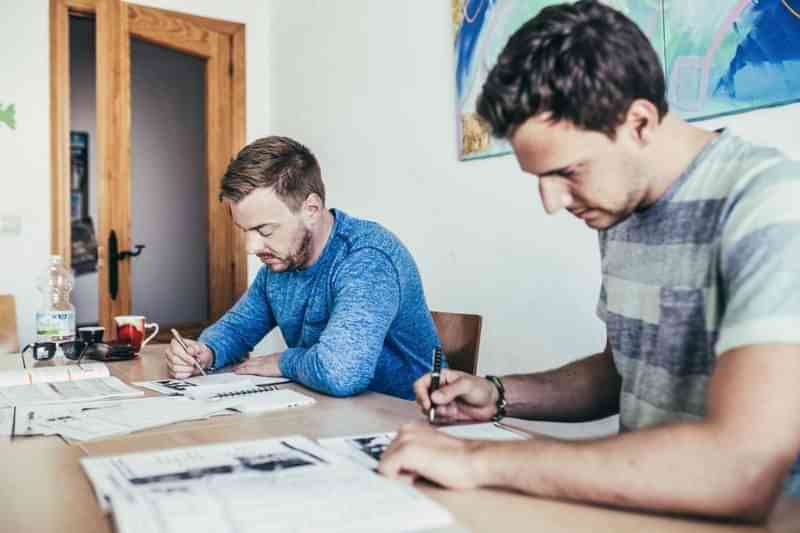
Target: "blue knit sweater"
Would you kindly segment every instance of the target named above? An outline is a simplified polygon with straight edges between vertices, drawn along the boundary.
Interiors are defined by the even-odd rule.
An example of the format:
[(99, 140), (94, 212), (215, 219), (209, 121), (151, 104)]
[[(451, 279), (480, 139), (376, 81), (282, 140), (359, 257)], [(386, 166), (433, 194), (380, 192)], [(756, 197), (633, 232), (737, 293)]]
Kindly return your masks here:
[(369, 389), (407, 399), (414, 399), (413, 382), (431, 369), (431, 353), (439, 341), (424, 295), (421, 281), (414, 259), (397, 237), (376, 223), (351, 217), (339, 210), (331, 210), (335, 220), (330, 236), (318, 260), (310, 267), (301, 271), (273, 273), (263, 265), (253, 283), (234, 307), (201, 334), (200, 339), (214, 351), (214, 367), (218, 368), (240, 361), (274, 327), (279, 327), (288, 347), (279, 357), (282, 375), (316, 390), (336, 396), (350, 396)]

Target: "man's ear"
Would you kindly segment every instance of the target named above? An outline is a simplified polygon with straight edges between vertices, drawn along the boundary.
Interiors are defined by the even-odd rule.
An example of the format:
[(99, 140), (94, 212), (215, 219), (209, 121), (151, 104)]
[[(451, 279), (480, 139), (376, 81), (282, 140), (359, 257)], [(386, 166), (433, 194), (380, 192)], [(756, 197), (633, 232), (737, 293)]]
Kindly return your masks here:
[(315, 224), (324, 210), (324, 206), (320, 197), (315, 193), (311, 193), (302, 204), (301, 213), (303, 220), (308, 224)]
[(650, 100), (640, 99), (636, 99), (630, 106), (626, 114), (624, 124), (632, 137), (633, 141), (639, 144), (645, 145), (649, 144), (655, 131), (659, 125), (659, 115), (657, 107)]

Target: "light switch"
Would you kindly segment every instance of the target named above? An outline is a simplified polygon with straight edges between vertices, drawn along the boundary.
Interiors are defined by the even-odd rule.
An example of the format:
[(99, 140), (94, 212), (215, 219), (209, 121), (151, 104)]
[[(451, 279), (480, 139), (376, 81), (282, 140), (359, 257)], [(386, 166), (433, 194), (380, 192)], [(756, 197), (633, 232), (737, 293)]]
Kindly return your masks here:
[(18, 236), (21, 234), (22, 218), (18, 215), (0, 215), (0, 236)]

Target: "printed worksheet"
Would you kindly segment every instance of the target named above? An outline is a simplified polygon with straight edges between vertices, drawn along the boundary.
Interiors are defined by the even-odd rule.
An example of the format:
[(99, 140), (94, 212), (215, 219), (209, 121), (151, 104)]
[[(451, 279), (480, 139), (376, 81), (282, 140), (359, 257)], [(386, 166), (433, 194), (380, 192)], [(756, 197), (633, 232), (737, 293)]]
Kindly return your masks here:
[(405, 483), (391, 480), (359, 467), (302, 436), (290, 436), (284, 438), (170, 449), (152, 452), (81, 459), (81, 463), (92, 483), (102, 506), (113, 513), (119, 533), (178, 533), (183, 531), (244, 533), (270, 531), (290, 531), (300, 533), (353, 532), (376, 533), (430, 529), (448, 525), (453, 522), (449, 512)]

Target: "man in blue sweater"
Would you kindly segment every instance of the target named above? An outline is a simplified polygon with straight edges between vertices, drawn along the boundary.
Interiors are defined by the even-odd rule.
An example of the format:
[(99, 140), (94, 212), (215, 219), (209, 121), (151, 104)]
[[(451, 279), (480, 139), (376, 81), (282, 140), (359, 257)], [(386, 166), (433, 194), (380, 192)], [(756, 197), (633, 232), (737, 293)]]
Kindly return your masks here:
[[(169, 374), (178, 379), (198, 373), (192, 357), (204, 368), (217, 369), (237, 362), (236, 373), (287, 377), (316, 390), (335, 396), (350, 396), (369, 389), (407, 399), (414, 399), (413, 382), (431, 369), (431, 354), (438, 340), (415, 261), (396, 236), (376, 223), (354, 218), (339, 210), (325, 208), (325, 191), (316, 157), (303, 145), (286, 137), (266, 137), (247, 145), (230, 165), (222, 181), (221, 200), (228, 203), (234, 223), (246, 233), (247, 252), (256, 255), (264, 265), (245, 294), (223, 317), (203, 332), (198, 341), (188, 341), (188, 354), (174, 340), (165, 353)], [(254, 346), (277, 325), (289, 347), (280, 353), (245, 359)]]

